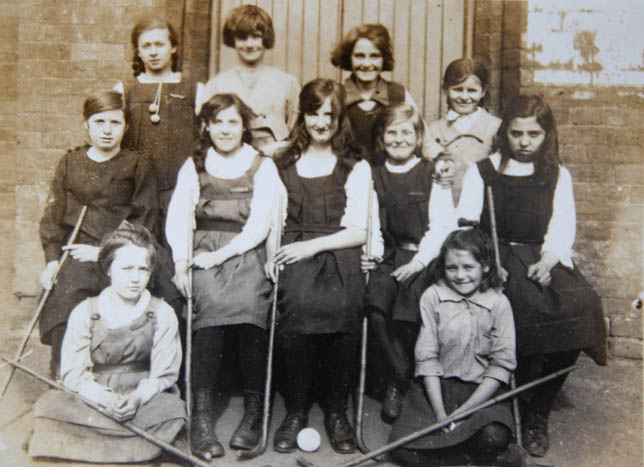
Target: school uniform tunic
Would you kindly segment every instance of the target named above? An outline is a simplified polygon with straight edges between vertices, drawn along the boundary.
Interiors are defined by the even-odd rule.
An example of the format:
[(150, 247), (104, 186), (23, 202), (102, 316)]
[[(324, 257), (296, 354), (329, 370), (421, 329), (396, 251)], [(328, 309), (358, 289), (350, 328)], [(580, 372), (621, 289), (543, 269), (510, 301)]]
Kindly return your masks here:
[[(39, 225), (40, 236), (47, 263), (60, 259), (61, 250), (76, 223), (83, 205), (89, 206), (75, 243), (98, 246), (103, 237), (117, 228), (123, 220), (144, 226), (153, 232), (157, 231), (158, 207), (157, 180), (152, 164), (146, 155), (125, 148), (109, 160), (97, 162), (89, 158), (87, 146), (67, 152), (61, 159), (55, 171), (45, 209)], [(42, 343), (49, 344), (49, 333), (54, 327), (65, 323), (72, 309), (85, 298), (97, 294), (108, 285), (107, 279), (99, 270), (97, 263), (76, 261), (70, 255), (61, 268), (57, 281), (44, 308), (39, 323)]]
[(271, 283), (262, 272), (266, 257), (264, 242), (270, 228), (279, 181), (277, 171), (272, 160), (262, 156), (249, 145), (244, 145), (236, 157), (236, 163), (221, 172), (221, 165), (229, 162), (211, 148), (207, 153), (204, 171), (197, 172), (192, 159), (188, 159), (181, 170), (178, 183), (170, 205), (166, 230), (175, 261), (187, 258), (188, 232), (192, 233), (191, 225), (196, 222), (194, 234), (193, 254), (215, 251), (224, 248), (232, 249), (236, 254), (220, 265), (209, 269), (194, 269), (193, 274), (193, 291), (195, 303), (194, 330), (207, 327), (248, 323), (266, 329), (272, 289)]
[[(358, 333), (365, 289), (364, 275), (360, 271), (360, 246), (322, 252), (310, 258), (286, 266), (280, 274), (279, 287), (279, 305), (278, 333), (285, 336), (307, 334)], [(335, 233), (348, 226), (355, 226), (366, 229), (368, 186), (370, 168), (366, 161), (357, 162), (353, 167), (346, 162), (338, 160), (330, 174), (312, 178), (300, 176), (294, 163), (279, 172), (288, 194), (287, 219), (282, 241), (283, 245), (315, 238)]]
[[(166, 304), (145, 291), (135, 308), (129, 311), (133, 317), (115, 316), (111, 308), (112, 290), (108, 287), (99, 296), (86, 299), (73, 310), (63, 346), (61, 370), (63, 386), (99, 404), (102, 395), (127, 394), (136, 391), (142, 396), (142, 403), (131, 423), (168, 443), (172, 442), (185, 423), (185, 406), (177, 391), (167, 392), (176, 383), (181, 363), (181, 349), (176, 319), (173, 310)], [(91, 462), (141, 462), (158, 456), (162, 450), (90, 408), (73, 396), (57, 390), (45, 392), (34, 406), (34, 432), (29, 444), (29, 456)]]
[(388, 81), (379, 77), (376, 89), (371, 99), (375, 104), (371, 110), (363, 110), (358, 104), (364, 100), (355, 82), (355, 78), (352, 74), (344, 81), (343, 86), (346, 94), (345, 103), (347, 115), (350, 120), (356, 145), (355, 151), (371, 163), (380, 163), (384, 162), (384, 156), (375, 154), (374, 126), (385, 108), (390, 105), (406, 103), (415, 107), (412, 97), (401, 84)]
[[(501, 264), (510, 273), (504, 290), (512, 305), (517, 331), (517, 352), (520, 357), (573, 350), (585, 350), (599, 364), (606, 364), (605, 331), (601, 300), (572, 262), (571, 251), (575, 236), (575, 211), (571, 178), (568, 170), (560, 166), (558, 172), (542, 180), (532, 172), (532, 163), (520, 163), (511, 159), (505, 174), (497, 173), (501, 156), (497, 153), (468, 170), (457, 216), (480, 221), (483, 229), (489, 229), (487, 198), (483, 194), (487, 186), (492, 187), (495, 207), (495, 217), (500, 244)], [(526, 277), (528, 267), (539, 260), (544, 251), (550, 251), (559, 258), (559, 262), (551, 271), (551, 284), (543, 287)]]
[(490, 154), (495, 136), (501, 123), (499, 118), (490, 114), (484, 108), (480, 107), (470, 115), (461, 116), (453, 110), (449, 111), (446, 116), (428, 125), (427, 131), (428, 141), (424, 146), (426, 150), (426, 156), (434, 160), (441, 151), (447, 151), (452, 155), (455, 175), (452, 189), (455, 203), (458, 203), (465, 173), (471, 165), (485, 158)]
[(385, 253), (377, 268), (370, 273), (367, 294), (366, 305), (375, 307), (394, 319), (414, 322), (418, 321), (418, 302), (429, 281), (426, 268), (401, 284), (390, 274), (398, 268), (415, 259), (425, 266), (438, 254), (443, 240), (453, 228), (453, 206), (450, 190), (433, 185), (432, 178), (434, 168), (431, 162), (414, 157), (405, 167), (393, 166), (388, 163), (373, 168), (374, 188), (377, 194), (381, 230), (380, 241), (384, 240)]
[[(400, 414), (393, 426), (389, 441), (395, 440), (433, 424), (438, 420), (426, 395), (422, 377), (431, 376), (440, 377), (444, 408), (448, 415), (466, 401), (472, 395), (484, 378), (491, 378), (501, 382), (502, 388), (497, 392), (502, 392), (509, 382), (511, 374), (516, 369), (515, 332), (512, 311), (508, 299), (499, 291), (491, 289), (484, 292), (477, 291), (471, 296), (465, 297), (455, 292), (442, 281), (431, 286), (422, 296), (420, 305), (422, 324), (416, 346), (416, 376), (422, 378), (416, 380), (405, 395)], [(455, 429), (447, 433), (440, 430), (406, 445), (406, 449), (434, 449), (456, 445), (470, 438), (476, 431), (493, 422), (500, 422), (513, 431), (513, 421), (509, 401), (479, 411), (457, 424)]]
[(198, 139), (194, 105), (195, 85), (178, 73), (176, 82), (162, 82), (159, 112), (160, 120), (156, 123), (151, 121), (150, 105), (154, 103), (160, 83), (155, 81), (148, 81), (140, 75), (126, 83), (124, 96), (128, 110), (128, 127), (122, 145), (133, 147), (147, 154), (152, 160), (157, 175), (162, 219), (164, 219), (169, 201), (176, 183), (178, 172), (185, 160), (191, 153), (193, 145)]

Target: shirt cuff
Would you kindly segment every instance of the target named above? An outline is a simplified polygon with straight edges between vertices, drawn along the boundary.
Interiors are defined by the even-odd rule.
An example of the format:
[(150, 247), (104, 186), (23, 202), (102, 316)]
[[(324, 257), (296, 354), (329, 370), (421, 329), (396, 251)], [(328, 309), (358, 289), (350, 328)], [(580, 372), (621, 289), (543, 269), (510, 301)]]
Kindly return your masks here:
[(511, 373), (510, 371), (506, 369), (499, 366), (494, 365), (490, 365), (484, 374), (484, 377), (492, 378), (501, 382), (505, 384), (509, 384)]
[(444, 372), (442, 366), (437, 358), (427, 360), (419, 361), (416, 364), (415, 376), (443, 376)]

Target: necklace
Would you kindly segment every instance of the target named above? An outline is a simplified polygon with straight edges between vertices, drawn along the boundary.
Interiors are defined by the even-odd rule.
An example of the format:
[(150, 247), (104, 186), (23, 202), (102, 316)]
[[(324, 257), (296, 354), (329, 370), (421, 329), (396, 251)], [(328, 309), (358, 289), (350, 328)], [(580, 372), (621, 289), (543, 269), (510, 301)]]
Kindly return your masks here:
[(160, 109), (161, 98), (161, 94), (163, 82), (161, 80), (158, 85), (157, 89), (153, 103), (149, 105), (150, 118), (151, 122), (155, 124), (159, 123), (160, 119), (159, 113)]

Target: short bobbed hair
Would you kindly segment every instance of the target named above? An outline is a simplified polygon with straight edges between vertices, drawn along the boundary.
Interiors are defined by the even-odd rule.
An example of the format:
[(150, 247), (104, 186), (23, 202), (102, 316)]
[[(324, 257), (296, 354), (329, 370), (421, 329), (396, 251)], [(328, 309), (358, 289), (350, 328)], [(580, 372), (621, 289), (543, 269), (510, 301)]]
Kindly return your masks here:
[(417, 111), (413, 106), (406, 104), (399, 104), (386, 107), (378, 118), (374, 127), (374, 136), (376, 143), (376, 151), (386, 157), (386, 149), (384, 145), (384, 135), (386, 130), (389, 126), (401, 123), (407, 121), (411, 121), (416, 135), (417, 140), (414, 154), (419, 157), (422, 157), (423, 137), (425, 130), (424, 123)]
[(337, 122), (338, 127), (330, 142), (333, 153), (338, 156), (340, 163), (345, 159), (353, 157), (350, 150), (353, 138), (350, 123), (345, 111), (345, 95), (344, 88), (338, 83), (332, 79), (317, 78), (304, 85), (299, 95), (300, 109), (297, 121), (289, 137), (290, 142), (288, 146), (276, 156), (276, 164), (282, 168), (295, 163), (309, 146), (311, 139), (306, 127), (305, 120), (306, 115), (317, 111), (324, 103), (326, 99), (330, 97), (332, 119)]
[(331, 55), (331, 63), (335, 66), (348, 71), (352, 71), (351, 58), (356, 42), (362, 38), (370, 40), (374, 45), (382, 53), (383, 59), (383, 71), (391, 71), (394, 67), (393, 45), (387, 28), (383, 24), (376, 23), (374, 24), (364, 24), (352, 28), (342, 42), (336, 46)]
[(242, 142), (251, 143), (251, 123), (255, 116), (254, 112), (235, 94), (231, 93), (222, 93), (216, 94), (203, 104), (199, 113), (200, 135), (201, 139), (199, 144), (194, 153), (194, 161), (198, 171), (204, 170), (205, 166), (205, 159), (207, 151), (213, 144), (207, 129), (209, 123), (213, 121), (220, 112), (230, 107), (234, 107), (242, 119), (242, 123), (244, 130), (242, 137)]
[[(179, 47), (178, 35), (174, 27), (162, 17), (145, 17), (138, 21), (134, 27), (131, 34), (131, 42), (133, 50), (133, 56), (132, 67), (134, 76), (137, 76), (145, 71), (145, 66), (138, 54), (138, 41), (141, 34), (154, 29), (167, 29), (169, 38), (172, 47)], [(171, 64), (173, 73), (178, 71), (178, 53), (175, 51), (172, 55), (172, 60)]]
[(489, 236), (478, 227), (455, 230), (448, 236), (441, 247), (439, 255), (430, 265), (430, 271), (433, 282), (446, 281), (445, 267), (446, 255), (449, 250), (461, 250), (468, 251), (484, 268), (489, 267), (488, 272), (483, 272), (483, 276), (479, 289), (482, 293), (491, 288), (498, 288), (502, 286), (502, 281), (499, 275), (494, 259), (494, 252), (492, 242)]
[(559, 167), (561, 160), (559, 156), (558, 141), (555, 118), (550, 107), (542, 97), (537, 95), (519, 95), (512, 99), (504, 110), (501, 124), (498, 130), (493, 149), (501, 153), (501, 161), (499, 172), (503, 171), (513, 154), (509, 146), (507, 132), (512, 121), (517, 118), (523, 118), (536, 117), (536, 120), (545, 132), (545, 137), (534, 163), (536, 175), (556, 183)]
[(465, 81), (471, 75), (476, 77), (479, 81), (483, 89), (487, 89), (489, 81), (489, 73), (487, 67), (482, 63), (474, 59), (468, 58), (463, 58), (452, 61), (445, 70), (443, 80), (443, 87), (446, 91), (449, 87), (457, 85)]
[(102, 272), (107, 275), (115, 257), (116, 251), (123, 247), (132, 245), (146, 249), (147, 253), (147, 259), (151, 272), (153, 272), (157, 261), (157, 243), (155, 238), (148, 229), (140, 225), (135, 225), (128, 222), (124, 221), (118, 228), (104, 237), (101, 243), (98, 259), (98, 263)]
[(122, 94), (116, 91), (103, 91), (87, 97), (83, 106), (83, 116), (86, 121), (93, 115), (99, 113), (112, 110), (119, 110), (123, 111), (124, 116), (127, 120), (127, 115), (125, 103)]
[(246, 4), (232, 9), (225, 18), (223, 29), (223, 42), (228, 47), (235, 48), (235, 38), (245, 39), (250, 35), (256, 34), (262, 37), (262, 42), (265, 49), (270, 49), (274, 46), (275, 36), (272, 20), (268, 13), (263, 9), (255, 5)]

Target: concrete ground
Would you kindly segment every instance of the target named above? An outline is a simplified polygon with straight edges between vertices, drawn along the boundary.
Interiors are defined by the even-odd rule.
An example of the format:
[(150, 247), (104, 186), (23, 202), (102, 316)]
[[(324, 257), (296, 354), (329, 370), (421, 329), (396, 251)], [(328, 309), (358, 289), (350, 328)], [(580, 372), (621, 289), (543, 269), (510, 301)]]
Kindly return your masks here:
[[(551, 414), (550, 431), (551, 447), (546, 457), (537, 461), (541, 464), (555, 467), (636, 467), (644, 465), (642, 450), (642, 360), (612, 359), (607, 367), (597, 367), (587, 356), (579, 360), (579, 368), (571, 374), (567, 381), (555, 411)], [(46, 389), (45, 385), (23, 374), (17, 373), (7, 393), (0, 403), (0, 466), (13, 466), (86, 465), (29, 459), (25, 450), (33, 422), (32, 404)], [(316, 405), (311, 412), (310, 423), (322, 435), (322, 447), (315, 453), (278, 454), (272, 450), (272, 435), (283, 418), (284, 410), (281, 398), (276, 397), (269, 446), (264, 456), (239, 464), (229, 448), (225, 457), (212, 462), (213, 466), (246, 465), (250, 467), (276, 467), (296, 465), (296, 458), (301, 457), (319, 466), (339, 466), (358, 455), (338, 455), (330, 448), (323, 426), (322, 413)], [(22, 303), (6, 309), (0, 318), (0, 350), (3, 355), (13, 357), (33, 309)], [(389, 427), (380, 420), (380, 405), (367, 397), (364, 422), (364, 436), (366, 444), (373, 450), (386, 442)], [(218, 423), (218, 435), (226, 446), (242, 412), (242, 400), (236, 396)], [(49, 356), (48, 348), (38, 344), (37, 330), (27, 350), (32, 352), (22, 360), (25, 365), (46, 375)], [(4, 367), (0, 369), (0, 383), (6, 378), (9, 369)], [(162, 467), (170, 467), (171, 463), (164, 463)]]

